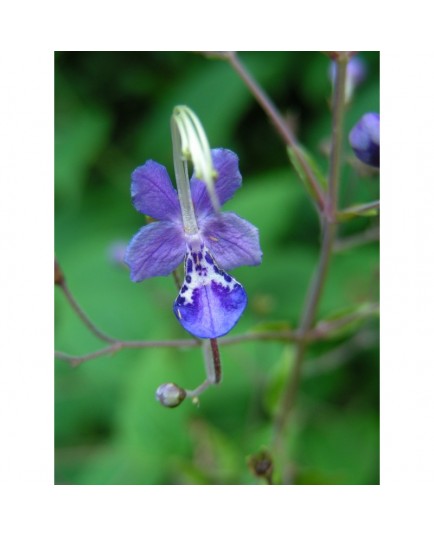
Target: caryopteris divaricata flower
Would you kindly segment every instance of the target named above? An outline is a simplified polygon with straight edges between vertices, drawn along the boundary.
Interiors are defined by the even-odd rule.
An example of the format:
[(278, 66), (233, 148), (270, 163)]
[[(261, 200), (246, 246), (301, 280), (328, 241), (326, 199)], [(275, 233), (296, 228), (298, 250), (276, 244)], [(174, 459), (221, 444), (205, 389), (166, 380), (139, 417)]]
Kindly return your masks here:
[(378, 113), (366, 113), (353, 128), (349, 135), (349, 141), (352, 148), (357, 157), (364, 163), (374, 167), (380, 167), (380, 118)]
[[(184, 260), (185, 279), (173, 306), (175, 316), (187, 331), (200, 338), (216, 338), (224, 335), (234, 327), (246, 307), (247, 297), (245, 289), (226, 271), (244, 265), (256, 265), (260, 263), (262, 254), (260, 249), (258, 231), (254, 226), (234, 213), (224, 213), (216, 212), (205, 184), (193, 174), (185, 195), (194, 210), (187, 222), (176, 191), (173, 187), (165, 167), (151, 160), (133, 171), (131, 191), (135, 209), (157, 220), (141, 228), (131, 241), (127, 250), (125, 260), (129, 267), (132, 281), (138, 282), (151, 277), (169, 275)], [(230, 199), (241, 185), (242, 181), (236, 154), (226, 149), (213, 149), (211, 153), (213, 167), (217, 175), (214, 184), (218, 202), (222, 205)]]

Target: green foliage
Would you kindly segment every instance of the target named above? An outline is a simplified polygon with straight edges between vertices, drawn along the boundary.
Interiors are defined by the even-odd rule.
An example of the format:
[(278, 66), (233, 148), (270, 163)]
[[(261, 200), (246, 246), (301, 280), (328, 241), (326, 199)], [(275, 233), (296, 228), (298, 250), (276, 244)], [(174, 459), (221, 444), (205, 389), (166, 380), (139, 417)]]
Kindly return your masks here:
[[(104, 332), (123, 339), (156, 339), (187, 338), (170, 310), (177, 291), (171, 278), (157, 278), (133, 285), (126, 268), (110, 260), (109, 250), (114, 241), (128, 241), (145, 220), (132, 208), (129, 190), (131, 171), (150, 157), (166, 165), (172, 175), (169, 117), (175, 104), (187, 104), (199, 115), (212, 145), (231, 148), (239, 154), (244, 187), (225, 207), (259, 227), (264, 261), (259, 267), (242, 267), (233, 272), (247, 290), (250, 305), (232, 334), (297, 326), (305, 295), (317, 259), (321, 231), (311, 202), (287, 158), (286, 148), (247, 89), (226, 63), (187, 53), (60, 53), (56, 55), (56, 253), (70, 287), (81, 306)], [(187, 401), (173, 411), (159, 406), (153, 396), (158, 385), (170, 381), (191, 389), (205, 378), (199, 349), (155, 349), (127, 350), (73, 368), (63, 362), (55, 362), (55, 412), (56, 484), (258, 484), (246, 461), (270, 442), (272, 431), (272, 418), (293, 358), (293, 346), (279, 342), (259, 341), (222, 347), (223, 383), (203, 394), (198, 408)], [(297, 483), (378, 484), (378, 325), (373, 321), (363, 324), (370, 334), (370, 345), (352, 349), (343, 366), (304, 378), (286, 449)], [(299, 138), (320, 169), (328, 171), (321, 145), (330, 135), (328, 63), (323, 55), (296, 53), (244, 53), (241, 57), (281, 110), (297, 118)], [(378, 244), (368, 244), (333, 258), (318, 316), (324, 322), (378, 300)], [(81, 356), (104, 345), (89, 334), (72, 312), (60, 291), (56, 289), (56, 349)], [(355, 96), (346, 118), (346, 132), (365, 111), (378, 111), (378, 54), (363, 54), (370, 74)], [(378, 198), (378, 176), (361, 176), (348, 164), (342, 180), (341, 207), (362, 205)], [(312, 363), (352, 338), (359, 324), (336, 333), (333, 339), (313, 344), (306, 359)], [(341, 232), (345, 237), (366, 229), (373, 218), (356, 218), (344, 224)], [(352, 157), (345, 142), (345, 157)]]

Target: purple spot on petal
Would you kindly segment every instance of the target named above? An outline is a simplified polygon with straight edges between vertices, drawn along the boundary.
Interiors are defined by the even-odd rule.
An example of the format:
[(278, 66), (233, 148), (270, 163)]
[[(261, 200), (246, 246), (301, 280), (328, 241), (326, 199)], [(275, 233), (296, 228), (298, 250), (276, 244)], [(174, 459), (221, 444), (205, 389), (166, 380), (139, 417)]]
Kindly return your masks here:
[(191, 276), (189, 275), (188, 274), (185, 278), (185, 279), (187, 283), (191, 283)]
[(192, 254), (194, 262), (195, 263), (197, 263), (197, 253), (193, 252)]
[(184, 304), (178, 298), (175, 302), (174, 312), (178, 320), (185, 329), (197, 337), (206, 338), (212, 338), (221, 337), (231, 330), (238, 321), (244, 310), (247, 304), (247, 296), (242, 286), (238, 284), (231, 289), (230, 286), (222, 285), (212, 280), (210, 284), (206, 284), (196, 287), (192, 294), (192, 301)]
[(230, 282), (232, 281), (232, 277), (229, 275), (225, 273), (223, 273), (223, 274), (225, 281)]
[(213, 260), (209, 253), (207, 252), (205, 255), (205, 259), (209, 264), (214, 265)]
[(193, 269), (193, 264), (191, 259), (188, 259), (187, 266), (187, 273), (191, 273)]
[(222, 285), (214, 281), (212, 281), (211, 284), (212, 291), (216, 294), (220, 296), (224, 296), (230, 293), (229, 287), (227, 286)]
[(188, 289), (189, 288), (185, 285), (183, 285), (180, 292), (183, 293), (187, 291)]

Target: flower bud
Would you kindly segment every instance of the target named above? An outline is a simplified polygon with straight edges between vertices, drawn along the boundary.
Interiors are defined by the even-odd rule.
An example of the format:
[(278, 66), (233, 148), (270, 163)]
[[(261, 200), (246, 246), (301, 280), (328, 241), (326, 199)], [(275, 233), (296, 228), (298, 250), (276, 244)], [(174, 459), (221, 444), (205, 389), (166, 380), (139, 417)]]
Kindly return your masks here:
[[(359, 84), (365, 79), (366, 75), (366, 67), (365, 62), (360, 58), (354, 55), (349, 61), (347, 67), (345, 89), (345, 102), (349, 102), (352, 98), (354, 91)], [(336, 77), (337, 68), (336, 67), (336, 62), (333, 61), (330, 65), (329, 70), (329, 76), (332, 83), (334, 85)]]
[(380, 164), (380, 118), (378, 113), (366, 113), (353, 128), (349, 135), (349, 141), (352, 148), (358, 159), (368, 165), (379, 168)]
[(156, 400), (160, 402), (163, 406), (171, 408), (177, 407), (182, 403), (186, 396), (186, 393), (184, 389), (173, 383), (166, 383), (161, 385), (157, 388), (156, 395)]
[(65, 280), (64, 275), (56, 259), (55, 258), (54, 265), (54, 279), (55, 285), (57, 285), (61, 286), (64, 284)]
[(268, 483), (272, 484), (273, 466), (273, 461), (270, 454), (265, 450), (261, 450), (260, 452), (249, 457), (248, 462), (249, 467), (253, 474), (258, 477), (261, 477), (267, 480)]

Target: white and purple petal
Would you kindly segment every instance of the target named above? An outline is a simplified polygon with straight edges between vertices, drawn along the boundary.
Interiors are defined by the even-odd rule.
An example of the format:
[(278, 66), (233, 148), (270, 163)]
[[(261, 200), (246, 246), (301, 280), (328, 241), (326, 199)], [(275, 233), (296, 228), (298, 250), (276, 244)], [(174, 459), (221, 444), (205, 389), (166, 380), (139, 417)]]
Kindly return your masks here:
[(209, 216), (200, 220), (200, 229), (205, 244), (211, 252), (219, 265), (225, 270), (229, 270), (240, 266), (249, 265), (256, 265), (261, 263), (262, 255), (259, 242), (259, 233), (257, 228), (234, 213), (227, 212), (219, 215)]
[(203, 245), (199, 250), (189, 251), (185, 258), (185, 277), (183, 285), (173, 306), (175, 315), (183, 327), (194, 336), (201, 338), (215, 338), (223, 336), (233, 328), (241, 316), (247, 304), (247, 296), (243, 287), (234, 278), (218, 267), (209, 251)]
[[(215, 184), (216, 192), (221, 205), (228, 201), (242, 184), (242, 178), (239, 170), (238, 161), (238, 156), (233, 152), (227, 149), (218, 148), (211, 151), (213, 163), (218, 175)], [(198, 218), (214, 212), (204, 181), (199, 180), (193, 175), (191, 182), (191, 190), (194, 207)]]
[(163, 165), (149, 159), (145, 164), (135, 169), (132, 174), (131, 192), (133, 204), (137, 211), (150, 216), (157, 220), (181, 220), (180, 206), (176, 190), (173, 187), (166, 169)]
[(138, 282), (151, 277), (168, 275), (181, 263), (186, 252), (186, 245), (182, 227), (170, 222), (163, 221), (159, 222), (154, 222), (142, 227), (132, 239), (128, 246), (125, 256), (125, 261), (130, 269), (130, 276), (132, 281)]

